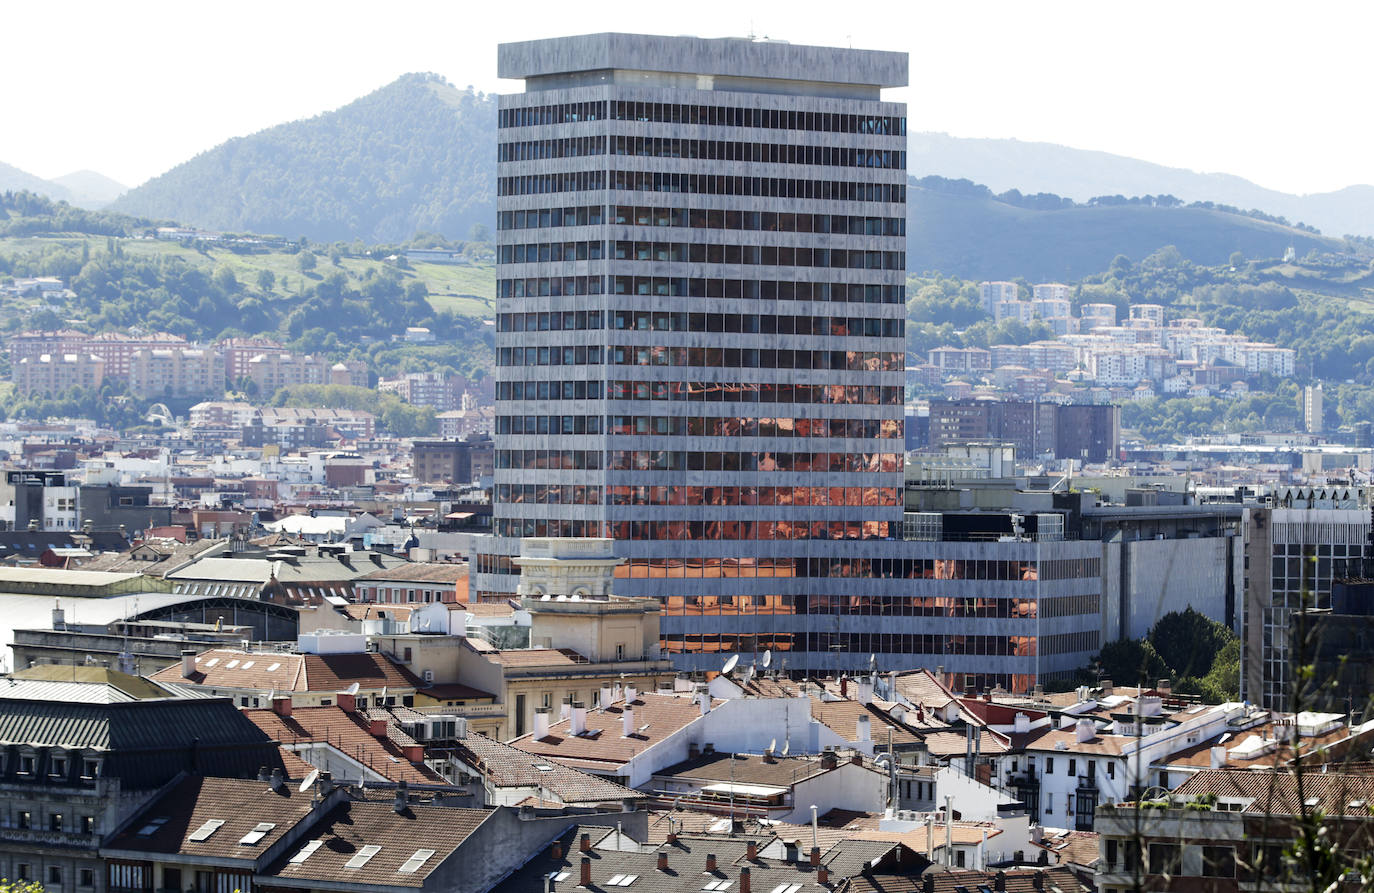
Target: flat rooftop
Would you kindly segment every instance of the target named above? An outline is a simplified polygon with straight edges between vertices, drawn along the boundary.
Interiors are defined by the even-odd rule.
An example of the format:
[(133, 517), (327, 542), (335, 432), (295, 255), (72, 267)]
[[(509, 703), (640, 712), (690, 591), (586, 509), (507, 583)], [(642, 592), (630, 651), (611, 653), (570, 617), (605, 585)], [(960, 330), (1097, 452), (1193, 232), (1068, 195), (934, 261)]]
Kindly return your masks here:
[(746, 38), (704, 38), (688, 36), (658, 36), (610, 32), (500, 44), (498, 48), (498, 76), (507, 79), (524, 79), (583, 72), (613, 70), (644, 71), (694, 75), (886, 87), (900, 87), (908, 84), (908, 55), (902, 52), (809, 46)]

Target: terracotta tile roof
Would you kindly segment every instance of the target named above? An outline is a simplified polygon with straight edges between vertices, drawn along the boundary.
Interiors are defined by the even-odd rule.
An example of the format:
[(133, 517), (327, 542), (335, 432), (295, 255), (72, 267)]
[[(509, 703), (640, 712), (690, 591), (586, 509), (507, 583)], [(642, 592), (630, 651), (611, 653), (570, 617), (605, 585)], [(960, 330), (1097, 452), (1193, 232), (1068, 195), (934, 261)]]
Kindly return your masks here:
[(514, 614), (515, 608), (508, 603), (484, 602), (476, 603), (459, 603), (452, 605), (451, 609), (464, 610), (477, 616), (508, 616)]
[(1242, 809), (1244, 813), (1262, 814), (1297, 815), (1303, 810), (1303, 799), (1310, 803), (1309, 809), (1317, 810), (1329, 815), (1356, 815), (1366, 817), (1370, 816), (1370, 804), (1374, 804), (1374, 772), (1310, 771), (1303, 774), (1302, 800), (1298, 797), (1297, 778), (1292, 772), (1257, 769), (1209, 769), (1198, 772), (1173, 791), (1173, 797), (1186, 800), (1205, 794), (1231, 799), (1252, 800)]
[(469, 566), (465, 563), (414, 562), (374, 571), (356, 578), (360, 581), (402, 582), (452, 584), (469, 576)]
[[(922, 734), (924, 739), (931, 755), (937, 757), (961, 756), (966, 753), (966, 732), (960, 730), (936, 731)], [(985, 729), (981, 737), (981, 750), (985, 755), (1006, 753), (1012, 748), (1002, 736)]]
[[(1291, 732), (1292, 725), (1282, 726), (1272, 721), (1240, 731), (1223, 732), (1171, 754), (1159, 763), (1172, 767), (1211, 768), (1211, 748), (1218, 745), (1229, 748), (1224, 768), (1273, 768), (1289, 765), (1296, 755), (1290, 742), (1277, 737)], [(1351, 730), (1343, 724), (1326, 734), (1301, 738), (1301, 744), (1305, 763), (1341, 762), (1350, 748), (1340, 745), (1352, 743)], [(1275, 743), (1267, 752), (1248, 759), (1232, 755), (1229, 751), (1253, 736)], [(1354, 740), (1374, 738), (1374, 730), (1367, 730), (1362, 733), (1357, 729)], [(1220, 738), (1230, 735), (1224, 743)]]
[(897, 674), (895, 681), (897, 691), (913, 704), (922, 705), (929, 709), (942, 707), (955, 700), (952, 692), (929, 671), (923, 669)]
[[(389, 802), (343, 802), (324, 815), (301, 840), (260, 873), (277, 879), (285, 886), (310, 887), (309, 881), (381, 886), (422, 887), (432, 872), (453, 854), (492, 812), (483, 810), (412, 804), (398, 814)], [(380, 847), (361, 867), (348, 868), (348, 863), (366, 846)], [(423, 849), (434, 851), (414, 872), (404, 872), (400, 869)], [(308, 848), (313, 849), (301, 862), (290, 861)]]
[(858, 720), (865, 715), (870, 718), (870, 734), (873, 741), (886, 745), (891, 728), (893, 745), (897, 747), (910, 746), (920, 742), (921, 738), (904, 725), (893, 719), (876, 704), (865, 705), (853, 700), (826, 701), (814, 698), (811, 702), (811, 713), (813, 718), (830, 728), (846, 741), (856, 741)]
[(196, 671), (189, 677), (182, 677), (180, 662), (164, 668), (151, 677), (154, 681), (210, 687), (272, 691), (303, 691), (328, 692), (341, 691), (356, 681), (362, 690), (374, 691), (383, 688), (409, 691), (423, 686), (423, 682), (382, 655), (374, 652), (343, 654), (291, 654), (265, 651), (247, 652), (235, 649), (214, 648), (201, 653), (195, 660)]
[[(251, 863), (311, 813), (311, 793), (299, 793), (291, 783), (283, 785), (281, 791), (274, 791), (266, 781), (187, 776), (147, 807), (141, 818), (107, 844), (107, 849), (168, 854), (177, 853), (200, 858), (243, 859)], [(274, 825), (260, 841), (250, 845), (239, 843), (260, 822)], [(204, 837), (204, 830), (213, 822), (220, 823), (216, 830)]]
[[(1084, 742), (1078, 741), (1075, 728), (1047, 730), (1027, 737), (1024, 747), (1029, 751), (1052, 753), (1061, 752), (1070, 755), (1081, 754), (1120, 755), (1124, 747), (1137, 739), (1127, 736), (1097, 734), (1089, 740)], [(1062, 751), (1056, 748), (1061, 742), (1065, 746)]]
[(383, 618), (401, 621), (408, 621), (412, 612), (416, 606), (407, 604), (350, 603), (341, 607), (342, 611), (352, 619), (361, 620), (379, 619)]
[(511, 742), (512, 746), (527, 752), (555, 758), (577, 768), (612, 771), (652, 745), (673, 734), (701, 716), (697, 702), (687, 697), (643, 692), (632, 705), (636, 729), (647, 724), (649, 728), (628, 738), (622, 737), (624, 704), (619, 702), (603, 709), (587, 710), (586, 724), (588, 732), (601, 734), (574, 736), (569, 734), (569, 719), (552, 723), (548, 735), (540, 740), (527, 735)]
[[(287, 718), (267, 709), (243, 710), (244, 714), (269, 736), (287, 746), (303, 743), (326, 743), (391, 781), (428, 784), (445, 783), (442, 778), (426, 766), (409, 762), (400, 746), (389, 738), (380, 739), (370, 734), (364, 717), (359, 714), (351, 714), (336, 706), (295, 708)], [(340, 777), (339, 782), (353, 780)]]
[(203, 652), (195, 658), (195, 672), (189, 677), (183, 676), (180, 662), (161, 669), (150, 677), (157, 682), (223, 688), (287, 691), (305, 690), (302, 675), (304, 655), (270, 652), (244, 652), (240, 650), (214, 648)]
[(526, 752), (475, 733), (458, 742), (455, 756), (483, 774), (492, 787), (533, 787), (553, 795), (561, 803), (574, 804), (617, 803), (626, 799), (642, 799), (646, 796), (639, 792), (554, 762), (547, 762)]
[(1061, 865), (1076, 865), (1091, 868), (1099, 861), (1099, 834), (1091, 831), (1066, 831), (1052, 837), (1048, 836), (1033, 845), (1049, 852), (1052, 859)]
[[(996, 872), (988, 872), (934, 869), (922, 874), (908, 874), (904, 875), (875, 873), (860, 875), (849, 879), (834, 888), (835, 893), (922, 893), (926, 877), (932, 879), (935, 893), (956, 893), (961, 889), (974, 893), (984, 888), (991, 890), (996, 889)], [(1016, 869), (1003, 872), (1005, 893), (1051, 893), (1056, 889), (1065, 893), (1088, 893), (1092, 889), (1085, 885), (1068, 868)], [(1037, 875), (1043, 875), (1042, 887), (1036, 887), (1035, 880)]]

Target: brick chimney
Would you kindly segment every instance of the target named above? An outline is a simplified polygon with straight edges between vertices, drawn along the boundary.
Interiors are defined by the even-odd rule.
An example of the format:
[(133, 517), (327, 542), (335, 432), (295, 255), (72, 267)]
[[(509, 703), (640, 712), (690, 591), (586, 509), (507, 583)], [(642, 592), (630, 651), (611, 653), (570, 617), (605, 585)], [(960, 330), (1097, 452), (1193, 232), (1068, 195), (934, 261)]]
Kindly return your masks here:
[(562, 850), (561, 841), (555, 840), (551, 846), (550, 853), (551, 859), (556, 861), (562, 859)]
[[(591, 861), (590, 857), (584, 855), (581, 860), (579, 886), (586, 887), (591, 887)], [(586, 840), (586, 834), (583, 839)]]
[(422, 745), (418, 744), (406, 745), (402, 748), (405, 759), (413, 763), (419, 763), (423, 761), (424, 755), (424, 749)]
[(668, 857), (668, 851), (664, 848), (660, 848), (657, 853), (657, 870), (661, 872), (666, 872), (669, 866)]
[(751, 893), (751, 870), (748, 866), (740, 868), (739, 881), (739, 893)]
[(817, 883), (821, 885), (828, 886), (830, 882), (829, 873), (829, 869), (825, 866), (819, 866), (817, 870)]
[(290, 695), (273, 697), (271, 703), (272, 711), (279, 716), (288, 717), (292, 715), (292, 699)]
[(590, 833), (583, 833), (580, 838), (579, 847), (581, 852), (586, 853), (591, 851)]
[(749, 861), (753, 861), (757, 859), (757, 842), (753, 840), (749, 840), (747, 843), (747, 848), (746, 857)]
[(811, 867), (816, 868), (820, 866), (821, 853), (818, 846), (812, 848), (810, 851), (810, 863)]
[(717, 858), (715, 853), (708, 853), (706, 856), (706, 862), (705, 871), (709, 872), (713, 872), (717, 870)]
[(342, 692), (339, 692), (336, 698), (337, 705), (346, 713), (353, 714), (357, 712), (357, 700), (356, 695)]
[(388, 724), (385, 719), (369, 719), (369, 733), (376, 738), (383, 739), (387, 737), (387, 728)]

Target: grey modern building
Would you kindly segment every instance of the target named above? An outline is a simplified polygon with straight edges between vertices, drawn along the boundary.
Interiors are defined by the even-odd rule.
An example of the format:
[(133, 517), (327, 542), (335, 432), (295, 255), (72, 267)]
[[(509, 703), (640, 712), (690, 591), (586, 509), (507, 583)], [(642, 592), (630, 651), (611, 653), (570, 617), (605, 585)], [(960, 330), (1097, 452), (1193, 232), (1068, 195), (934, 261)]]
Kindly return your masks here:
[(723, 653), (774, 650), (797, 671), (867, 667), (869, 649), (838, 635), (851, 600), (881, 597), (885, 581), (871, 567), (892, 557), (902, 518), (905, 217), (905, 106), (881, 100), (881, 90), (907, 84), (906, 54), (790, 45), (775, 41), (601, 34), (501, 45), (499, 75), (525, 81), (525, 91), (500, 100), (496, 460), (493, 538), (479, 552), (476, 594), (490, 598), (515, 591), (513, 556), (520, 536), (611, 536), (624, 562), (616, 593), (663, 599), (663, 648), (683, 667), (718, 668)]
[(1294, 615), (1305, 609), (1328, 613), (1332, 607), (1332, 583), (1363, 574), (1371, 534), (1370, 491), (1363, 487), (1280, 488), (1266, 499), (1267, 506), (1246, 508), (1246, 572), (1242, 624), (1241, 697), (1269, 709), (1315, 709), (1295, 701), (1292, 667), (1320, 659), (1322, 654), (1298, 655), (1289, 650), (1294, 642), (1310, 644)]

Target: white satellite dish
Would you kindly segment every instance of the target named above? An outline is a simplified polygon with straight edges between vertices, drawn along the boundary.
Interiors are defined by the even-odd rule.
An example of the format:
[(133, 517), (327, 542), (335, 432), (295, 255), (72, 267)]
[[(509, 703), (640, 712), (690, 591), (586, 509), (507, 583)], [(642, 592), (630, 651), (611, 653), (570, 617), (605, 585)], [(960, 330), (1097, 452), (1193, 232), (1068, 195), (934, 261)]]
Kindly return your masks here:
[(314, 769), (307, 775), (301, 783), (298, 790), (301, 794), (307, 791), (317, 780), (319, 776), (319, 769)]
[(650, 727), (649, 722), (643, 725), (638, 727), (637, 732), (641, 734), (645, 733)]
[(876, 654), (871, 654), (869, 662), (870, 669), (874, 669), (876, 666)]
[(771, 665), (772, 657), (771, 649), (765, 651), (762, 660), (762, 666), (766, 669)]
[(739, 662), (739, 655), (732, 655), (725, 663), (722, 670), (722, 674), (727, 676), (735, 669)]
[(776, 738), (773, 738), (767, 750), (771, 754), (776, 751)]
[(790, 748), (790, 738), (785, 741), (783, 749), (781, 755), (785, 757), (789, 754)]
[(360, 683), (354, 682), (343, 692), (348, 695), (357, 695), (360, 689)]

